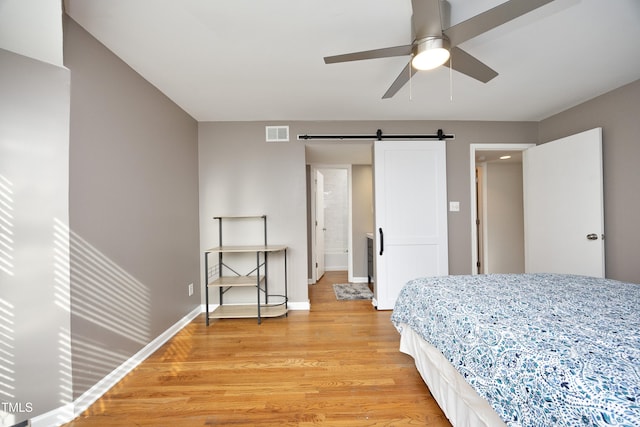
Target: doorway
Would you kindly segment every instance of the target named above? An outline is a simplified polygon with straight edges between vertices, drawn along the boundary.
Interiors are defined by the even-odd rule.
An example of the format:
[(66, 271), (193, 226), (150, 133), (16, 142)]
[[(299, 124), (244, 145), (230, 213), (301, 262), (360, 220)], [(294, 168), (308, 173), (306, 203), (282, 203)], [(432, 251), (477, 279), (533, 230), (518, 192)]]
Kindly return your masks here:
[(471, 226), (472, 274), (503, 273), (524, 273), (524, 217), (522, 195), (522, 152), (536, 144), (470, 144), (470, 173), (471, 207)]
[(325, 271), (347, 271), (349, 277), (352, 277), (352, 245), (351, 238), (352, 232), (351, 179), (351, 165), (311, 165), (310, 171), (312, 195), (311, 200), (311, 246), (311, 283), (315, 283), (321, 278)]
[(348, 272), (348, 281), (352, 283), (367, 283), (367, 233), (373, 233), (373, 189), (372, 166), (372, 141), (338, 142), (317, 141), (305, 143), (305, 159), (307, 167), (307, 206), (308, 218), (307, 222), (308, 250), (308, 284), (314, 284), (318, 279), (315, 269), (315, 250), (316, 246), (315, 225), (315, 190), (314, 175), (316, 169), (337, 168), (347, 169), (349, 198), (348, 205), (349, 212), (348, 227), (349, 231), (347, 268)]

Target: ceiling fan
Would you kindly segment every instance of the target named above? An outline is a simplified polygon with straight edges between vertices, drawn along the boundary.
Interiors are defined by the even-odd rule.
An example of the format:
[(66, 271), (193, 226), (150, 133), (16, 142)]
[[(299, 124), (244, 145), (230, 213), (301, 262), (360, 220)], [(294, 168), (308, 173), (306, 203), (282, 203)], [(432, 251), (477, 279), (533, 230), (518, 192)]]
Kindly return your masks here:
[(412, 0), (412, 44), (330, 56), (323, 58), (326, 64), (378, 58), (410, 55), (411, 59), (384, 95), (383, 99), (392, 98), (417, 71), (433, 69), (442, 65), (449, 66), (453, 69), (485, 83), (497, 76), (497, 72), (457, 46), (466, 41), (553, 1), (554, 0), (509, 0), (489, 10), (448, 28), (444, 27), (449, 15), (449, 3), (445, 0)]

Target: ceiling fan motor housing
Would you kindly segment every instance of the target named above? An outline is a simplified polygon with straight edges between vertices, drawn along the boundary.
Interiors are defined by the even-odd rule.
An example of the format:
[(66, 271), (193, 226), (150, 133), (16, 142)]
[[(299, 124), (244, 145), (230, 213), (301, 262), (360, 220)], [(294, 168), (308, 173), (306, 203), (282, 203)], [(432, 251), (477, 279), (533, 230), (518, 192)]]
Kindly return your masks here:
[(412, 51), (413, 58), (412, 63), (413, 67), (419, 70), (428, 70), (433, 69), (445, 63), (450, 58), (450, 43), (446, 37), (429, 36), (416, 41), (413, 46)]

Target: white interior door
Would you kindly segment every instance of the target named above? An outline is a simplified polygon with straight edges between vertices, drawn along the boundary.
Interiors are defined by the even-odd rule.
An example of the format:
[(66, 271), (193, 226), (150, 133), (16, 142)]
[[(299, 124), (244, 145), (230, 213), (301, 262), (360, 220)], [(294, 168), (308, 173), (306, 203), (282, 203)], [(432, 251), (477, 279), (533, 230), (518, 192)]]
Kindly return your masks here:
[(316, 186), (315, 197), (315, 217), (316, 221), (315, 226), (315, 255), (316, 257), (315, 262), (316, 280), (319, 280), (325, 274), (325, 232), (326, 230), (324, 216), (324, 175), (318, 170), (316, 170), (315, 182)]
[(523, 171), (525, 226), (525, 271), (530, 272), (565, 273), (604, 277), (604, 223), (602, 157), (602, 128), (597, 128), (534, 147), (525, 151), (523, 155)]
[(407, 281), (415, 278), (448, 274), (448, 249), (446, 195), (446, 154), (444, 141), (375, 141), (374, 148), (375, 250), (375, 305), (381, 310), (392, 309), (401, 289)]

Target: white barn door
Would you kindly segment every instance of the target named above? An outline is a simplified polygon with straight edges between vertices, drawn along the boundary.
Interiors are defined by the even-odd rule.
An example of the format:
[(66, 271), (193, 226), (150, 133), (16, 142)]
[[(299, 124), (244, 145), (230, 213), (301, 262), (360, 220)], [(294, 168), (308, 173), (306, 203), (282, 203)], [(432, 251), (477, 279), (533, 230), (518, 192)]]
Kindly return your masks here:
[(602, 128), (597, 128), (531, 148), (523, 152), (523, 168), (525, 231), (525, 272), (540, 272), (565, 273), (604, 277), (604, 227), (602, 149)]
[(375, 141), (374, 146), (375, 250), (375, 304), (379, 310), (393, 309), (400, 290), (407, 281), (420, 277), (444, 275), (448, 274), (448, 247), (446, 197), (446, 152), (445, 141)]

